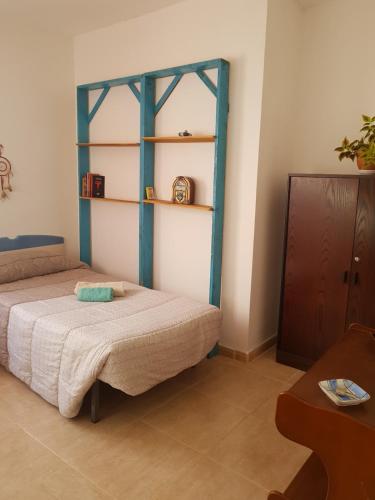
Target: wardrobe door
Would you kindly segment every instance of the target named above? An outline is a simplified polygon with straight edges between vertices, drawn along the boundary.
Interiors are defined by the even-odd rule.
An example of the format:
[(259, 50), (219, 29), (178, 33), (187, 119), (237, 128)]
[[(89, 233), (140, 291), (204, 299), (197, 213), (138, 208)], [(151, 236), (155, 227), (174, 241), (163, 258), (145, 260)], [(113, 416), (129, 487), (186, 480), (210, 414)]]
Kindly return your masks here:
[(308, 368), (345, 330), (349, 286), (348, 282), (351, 263), (359, 182), (357, 178), (311, 177), (297, 177), (290, 177), (289, 209), (287, 227), (286, 251), (277, 359), (300, 368)]
[(349, 303), (348, 308), (347, 324), (358, 322), (370, 327), (375, 327), (375, 176), (363, 176), (360, 180), (355, 238), (354, 245), (352, 265), (352, 272)]

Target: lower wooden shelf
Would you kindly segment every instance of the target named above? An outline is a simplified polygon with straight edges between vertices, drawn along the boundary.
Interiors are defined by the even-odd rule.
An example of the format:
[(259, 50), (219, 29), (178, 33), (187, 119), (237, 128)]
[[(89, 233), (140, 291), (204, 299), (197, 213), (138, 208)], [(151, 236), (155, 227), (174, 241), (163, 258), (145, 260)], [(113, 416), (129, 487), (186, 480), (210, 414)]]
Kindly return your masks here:
[(110, 198), (104, 197), (106, 198), (90, 197), (86, 197), (80, 196), (80, 199), (87, 200), (92, 200), (106, 202), (129, 203), (127, 204), (139, 204), (139, 201), (135, 200), (128, 200), (122, 199)]
[(77, 146), (82, 147), (139, 147), (141, 143), (137, 142), (120, 143), (116, 143), (112, 142), (114, 143), (76, 143)]
[(148, 137), (143, 137), (144, 142), (161, 143), (196, 143), (211, 142), (215, 142), (217, 136), (203, 135), (197, 135), (193, 136), (170, 136)]
[(197, 204), (181, 204), (166, 200), (152, 199), (153, 200), (144, 199), (142, 203), (158, 205), (156, 204), (165, 205), (170, 205), (176, 207), (195, 209), (207, 211), (213, 211), (213, 207), (212, 206)]

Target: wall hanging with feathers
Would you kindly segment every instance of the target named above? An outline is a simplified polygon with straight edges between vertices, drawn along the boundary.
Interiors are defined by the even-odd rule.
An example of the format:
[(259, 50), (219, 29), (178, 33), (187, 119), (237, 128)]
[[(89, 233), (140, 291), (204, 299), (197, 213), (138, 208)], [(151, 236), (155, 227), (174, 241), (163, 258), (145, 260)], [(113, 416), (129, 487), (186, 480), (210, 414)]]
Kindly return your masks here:
[(6, 192), (11, 192), (12, 190), (10, 179), (11, 176), (13, 175), (11, 169), (11, 164), (9, 160), (3, 156), (2, 157), (2, 152), (4, 148), (3, 145), (0, 145), (0, 186), (1, 192), (0, 196), (2, 200), (8, 197), (8, 193)]

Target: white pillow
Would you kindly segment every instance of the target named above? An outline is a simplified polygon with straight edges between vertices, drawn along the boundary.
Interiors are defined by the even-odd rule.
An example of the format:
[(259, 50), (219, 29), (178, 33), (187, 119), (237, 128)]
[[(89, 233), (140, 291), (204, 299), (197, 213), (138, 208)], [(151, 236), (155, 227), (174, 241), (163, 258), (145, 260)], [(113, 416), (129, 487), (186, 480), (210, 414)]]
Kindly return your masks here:
[(47, 246), (25, 249), (0, 252), (0, 284), (7, 283), (37, 276), (40, 276), (76, 268), (82, 265), (78, 262), (71, 262), (65, 257), (64, 244), (56, 244)]

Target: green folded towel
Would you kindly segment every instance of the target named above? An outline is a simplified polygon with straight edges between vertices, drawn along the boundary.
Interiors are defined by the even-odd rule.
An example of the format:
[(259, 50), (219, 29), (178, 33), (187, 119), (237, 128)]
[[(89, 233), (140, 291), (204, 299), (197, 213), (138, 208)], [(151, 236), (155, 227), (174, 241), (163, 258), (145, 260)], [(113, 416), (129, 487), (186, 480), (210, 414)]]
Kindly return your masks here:
[(78, 300), (82, 301), (93, 302), (109, 302), (113, 300), (113, 288), (80, 288), (77, 295)]

